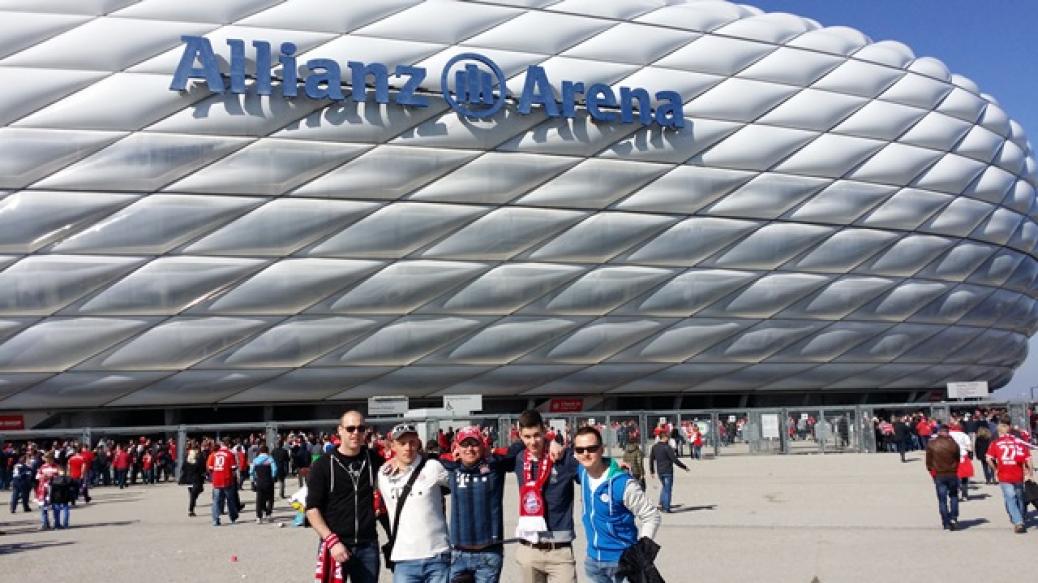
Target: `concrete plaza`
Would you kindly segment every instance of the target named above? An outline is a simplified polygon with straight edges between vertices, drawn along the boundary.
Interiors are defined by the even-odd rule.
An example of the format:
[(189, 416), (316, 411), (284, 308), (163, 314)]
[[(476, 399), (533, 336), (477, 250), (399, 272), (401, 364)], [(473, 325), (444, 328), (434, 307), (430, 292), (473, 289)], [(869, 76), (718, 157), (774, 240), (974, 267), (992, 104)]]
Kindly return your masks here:
[[(683, 505), (676, 514), (666, 515), (658, 540), (663, 548), (658, 564), (667, 582), (712, 582), (757, 581), (801, 583), (870, 582), (893, 573), (902, 581), (956, 580), (987, 572), (1009, 580), (1027, 580), (1038, 529), (1023, 535), (1013, 535), (997, 486), (976, 485), (961, 511), (959, 532), (942, 532), (931, 482), (917, 452), (903, 465), (895, 454), (763, 457), (733, 456), (691, 463), (692, 472), (677, 475), (674, 500)], [(3, 514), (0, 526), (0, 581), (138, 582), (144, 580), (179, 582), (247, 580), (267, 582), (312, 581), (316, 538), (310, 529), (255, 525), (251, 492), (242, 493), (249, 506), (236, 526), (210, 527), (207, 506), (200, 507), (198, 518), (186, 517), (187, 489), (173, 485), (137, 486), (125, 490), (97, 489), (93, 504), (73, 509), (71, 530), (38, 532), (38, 514)], [(514, 528), (516, 495), (514, 479), (506, 493), (506, 535)], [(503, 581), (518, 582), (511, 545), (507, 550)], [(291, 509), (278, 499), (277, 520), (290, 521)], [(584, 552), (581, 527), (576, 553), (580, 561)], [(208, 486), (200, 501), (210, 501)], [(650, 485), (650, 494), (658, 494), (658, 486)], [(391, 581), (388, 571), (381, 580)]]

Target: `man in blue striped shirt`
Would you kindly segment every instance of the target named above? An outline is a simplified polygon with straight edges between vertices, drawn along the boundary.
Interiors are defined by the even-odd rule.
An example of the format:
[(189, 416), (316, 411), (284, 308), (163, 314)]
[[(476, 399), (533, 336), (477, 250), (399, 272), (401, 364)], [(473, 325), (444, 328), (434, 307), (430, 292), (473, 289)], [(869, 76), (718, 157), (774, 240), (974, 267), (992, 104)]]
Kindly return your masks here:
[(479, 427), (464, 427), (455, 434), (455, 450), (459, 462), (443, 462), (449, 474), (452, 498), (451, 505), (450, 540), (452, 548), (452, 560), (449, 581), (464, 573), (471, 575), (476, 583), (497, 583), (500, 579), (503, 560), (503, 497), (505, 476), (515, 469), (515, 457), (488, 456), (486, 443)]

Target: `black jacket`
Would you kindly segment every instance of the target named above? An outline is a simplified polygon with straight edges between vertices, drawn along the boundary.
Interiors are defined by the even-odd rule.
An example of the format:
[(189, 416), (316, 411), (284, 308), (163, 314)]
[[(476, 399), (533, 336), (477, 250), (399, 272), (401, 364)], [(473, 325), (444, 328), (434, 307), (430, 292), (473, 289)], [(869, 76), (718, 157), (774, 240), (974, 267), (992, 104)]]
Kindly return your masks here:
[(664, 442), (656, 442), (650, 451), (650, 474), (669, 475), (674, 475), (674, 465), (686, 470), (689, 469), (678, 458), (676, 453), (670, 445)]
[(189, 485), (199, 488), (203, 487), (205, 473), (201, 461), (201, 457), (194, 463), (188, 463), (185, 459), (178, 484)]
[(661, 547), (651, 539), (643, 536), (639, 541), (624, 551), (620, 557), (618, 575), (627, 577), (628, 583), (666, 583), (653, 563)]
[(289, 451), (283, 447), (274, 447), (270, 454), (278, 466), (278, 472), (274, 479), (279, 480), (288, 475), (290, 459)]
[(345, 456), (337, 450), (324, 454), (311, 465), (307, 485), (306, 509), (318, 509), (330, 530), (339, 536), (342, 542), (348, 546), (377, 541), (374, 493), (377, 488), (377, 473), (384, 460), (376, 453), (365, 446), (357, 456)]

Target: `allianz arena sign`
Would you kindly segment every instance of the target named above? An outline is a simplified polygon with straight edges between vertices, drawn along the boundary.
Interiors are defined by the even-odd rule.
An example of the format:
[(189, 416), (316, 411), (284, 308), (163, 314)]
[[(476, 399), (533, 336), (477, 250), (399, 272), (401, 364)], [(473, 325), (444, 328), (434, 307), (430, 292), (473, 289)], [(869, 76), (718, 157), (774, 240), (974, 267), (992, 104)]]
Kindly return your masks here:
[[(577, 102), (582, 100), (592, 120), (603, 122), (633, 123), (637, 119), (643, 126), (655, 123), (663, 127), (679, 129), (685, 126), (681, 95), (673, 91), (655, 92), (656, 108), (648, 91), (642, 88), (620, 87), (619, 97), (608, 84), (562, 81), (561, 100), (557, 100), (544, 68), (531, 64), (526, 70), (525, 81), (516, 109), (520, 114), (529, 115), (533, 106), (540, 106), (549, 117), (575, 118)], [(478, 53), (463, 53), (450, 58), (440, 74), (443, 98), (452, 110), (469, 117), (488, 118), (501, 110), (507, 98), (506, 78), (500, 67), (489, 58)], [(384, 64), (347, 61), (352, 88), (349, 97), (353, 102), (365, 102), (372, 98), (375, 103), (427, 108), (428, 96), (416, 92), (428, 75), (426, 68), (408, 65), (396, 65), (391, 76), (400, 83), (399, 90), (390, 98), (390, 68)], [(303, 83), (305, 95), (311, 99), (341, 101), (347, 98), (342, 89), (343, 69), (336, 60), (324, 58), (308, 59), (305, 64), (306, 76), (299, 78), (295, 43), (283, 42), (276, 60), (282, 67), (281, 95), (286, 98), (297, 97), (299, 83)], [(185, 91), (191, 78), (204, 79), (212, 93), (224, 93), (225, 86), (218, 61), (209, 38), (186, 35), (182, 37), (185, 46), (170, 87), (173, 91)], [(270, 42), (255, 39), (251, 44), (257, 65), (255, 93), (269, 97), (272, 93), (272, 64), (274, 60)], [(229, 39), (229, 92), (246, 94), (246, 42), (241, 39)], [(370, 76), (376, 90), (370, 97), (366, 85)], [(464, 65), (464, 70), (452, 70), (458, 64)], [(453, 73), (454, 88), (449, 83)]]

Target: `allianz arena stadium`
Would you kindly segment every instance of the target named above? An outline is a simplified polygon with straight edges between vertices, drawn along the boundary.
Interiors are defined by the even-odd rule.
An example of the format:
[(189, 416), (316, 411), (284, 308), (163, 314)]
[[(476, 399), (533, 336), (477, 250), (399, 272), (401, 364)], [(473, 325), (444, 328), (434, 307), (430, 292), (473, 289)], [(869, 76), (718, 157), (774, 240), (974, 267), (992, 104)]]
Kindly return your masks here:
[(1036, 162), (1022, 127), (970, 80), (894, 41), (875, 42), (856, 30), (721, 1), (575, 0), (326, 2), (321, 0), (6, 0), (0, 58), (0, 368), (0, 410), (130, 410), (362, 401), (370, 396), (401, 395), (430, 404), (443, 395), (478, 393), (499, 404), (589, 394), (615, 407), (650, 398), (735, 396), (759, 403), (777, 395), (824, 400), (826, 396), (907, 395), (961, 381), (1008, 382), (1038, 324)]

